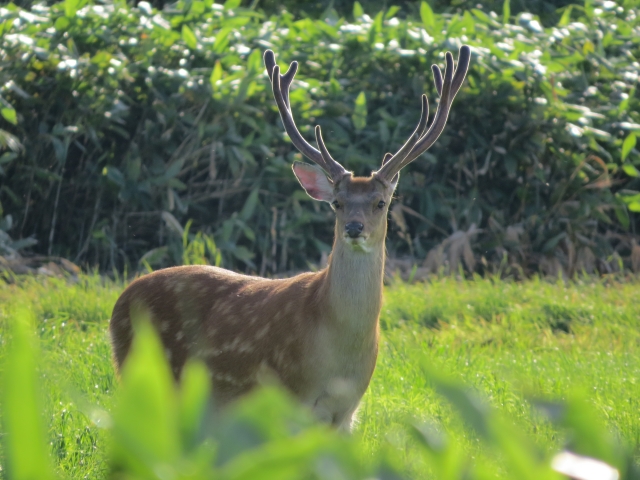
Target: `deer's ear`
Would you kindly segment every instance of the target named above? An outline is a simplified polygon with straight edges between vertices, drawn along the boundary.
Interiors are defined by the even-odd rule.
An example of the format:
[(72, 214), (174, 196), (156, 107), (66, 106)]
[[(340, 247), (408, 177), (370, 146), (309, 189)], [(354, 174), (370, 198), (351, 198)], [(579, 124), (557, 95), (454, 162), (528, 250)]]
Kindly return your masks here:
[(320, 167), (299, 162), (294, 162), (293, 169), (295, 175), (302, 186), (310, 197), (317, 200), (325, 201), (330, 203), (333, 199), (333, 183), (329, 180), (324, 172)]
[[(399, 172), (391, 179), (390, 183), (392, 190), (392, 192), (394, 192), (397, 186), (397, 184), (399, 180)], [(390, 153), (386, 153), (384, 156), (382, 163), (383, 167), (393, 156), (394, 155)]]

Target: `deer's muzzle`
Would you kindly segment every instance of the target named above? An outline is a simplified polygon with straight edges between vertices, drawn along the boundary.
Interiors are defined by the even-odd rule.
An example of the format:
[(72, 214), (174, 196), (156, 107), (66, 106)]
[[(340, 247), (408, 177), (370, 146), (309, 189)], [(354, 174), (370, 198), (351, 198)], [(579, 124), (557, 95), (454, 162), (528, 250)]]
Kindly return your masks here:
[(362, 223), (358, 222), (350, 222), (345, 225), (345, 230), (347, 234), (350, 238), (356, 238), (362, 233), (364, 226)]

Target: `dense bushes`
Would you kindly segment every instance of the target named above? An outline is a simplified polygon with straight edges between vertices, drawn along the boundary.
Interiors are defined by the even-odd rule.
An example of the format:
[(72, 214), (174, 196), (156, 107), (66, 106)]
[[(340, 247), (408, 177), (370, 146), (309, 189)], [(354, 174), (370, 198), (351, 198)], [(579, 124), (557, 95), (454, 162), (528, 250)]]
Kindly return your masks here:
[(270, 17), (230, 0), (224, 6), (207, 1), (180, 1), (159, 12), (143, 1), (135, 9), (124, 3), (83, 6), (83, 1), (70, 0), (50, 6), (34, 5), (27, 11), (9, 4), (0, 10), (2, 107), (0, 199), (5, 215), (12, 214), (11, 238), (36, 236), (38, 252), (59, 254), (100, 268), (137, 266), (142, 255), (152, 267), (180, 261), (186, 220), (215, 239), (207, 255), (221, 255), (224, 266), (267, 274), (306, 266), (328, 251), (333, 232), (329, 208), (310, 203), (290, 172), (290, 161), (299, 157), (282, 132), (262, 63), (262, 51), (273, 47), (282, 63), (297, 59), (302, 64), (290, 98), (299, 127), (310, 138), (312, 124), (321, 123), (331, 153), (360, 175), (378, 167), (383, 153), (400, 147), (419, 117), (419, 95), (426, 91), (434, 104), (435, 95), (429, 67), (463, 42), (474, 47), (469, 79), (455, 101), (447, 128), (434, 148), (402, 172), (388, 245), (391, 255), (411, 254), (424, 259), (429, 270), (463, 264), (469, 269), (510, 268), (515, 272), (608, 271), (640, 261), (636, 238), (640, 200), (635, 133), (640, 127), (637, 84), (640, 31), (636, 1), (593, 3), (564, 10), (557, 26), (545, 29), (531, 14), (509, 15), (509, 2), (500, 16), (476, 9), (457, 14), (436, 14), (423, 2), (418, 15), (400, 19), (394, 6), (370, 18), (356, 2), (351, 21), (331, 15), (325, 20), (299, 19), (287, 12)]

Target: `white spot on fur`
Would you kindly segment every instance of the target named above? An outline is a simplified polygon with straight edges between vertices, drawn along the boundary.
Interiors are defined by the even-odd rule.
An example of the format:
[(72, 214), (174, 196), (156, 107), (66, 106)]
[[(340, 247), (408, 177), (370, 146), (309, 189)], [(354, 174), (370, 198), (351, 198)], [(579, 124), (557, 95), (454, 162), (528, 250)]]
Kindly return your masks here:
[(267, 324), (259, 330), (258, 331), (255, 335), (256, 340), (257, 339), (260, 339), (266, 335), (269, 330), (270, 326)]
[(240, 344), (237, 350), (240, 353), (248, 353), (253, 351), (254, 350), (253, 346), (250, 342), (246, 342), (241, 344)]
[(275, 360), (275, 362), (278, 367), (282, 367), (284, 363), (285, 356), (285, 352), (284, 350), (280, 350), (276, 355)]
[(222, 350), (221, 349), (211, 348), (206, 348), (201, 351), (202, 356), (218, 356), (222, 354)]
[(215, 372), (212, 377), (216, 380), (223, 381), (229, 383), (233, 385), (240, 386), (245, 385), (251, 381), (248, 379), (239, 379), (230, 374), (226, 374)]
[(225, 303), (220, 306), (220, 307), (216, 312), (218, 315), (223, 316), (227, 315), (231, 310), (232, 309), (232, 305), (229, 303)]
[(216, 288), (215, 293), (218, 295), (222, 296), (227, 292), (228, 288), (227, 286), (223, 285)]
[(176, 294), (180, 294), (186, 289), (187, 285), (186, 281), (180, 280), (178, 280), (174, 285), (174, 290)]
[(229, 342), (223, 345), (222, 345), (221, 349), (224, 351), (235, 351), (238, 346), (240, 342), (240, 338), (236, 337), (232, 342)]

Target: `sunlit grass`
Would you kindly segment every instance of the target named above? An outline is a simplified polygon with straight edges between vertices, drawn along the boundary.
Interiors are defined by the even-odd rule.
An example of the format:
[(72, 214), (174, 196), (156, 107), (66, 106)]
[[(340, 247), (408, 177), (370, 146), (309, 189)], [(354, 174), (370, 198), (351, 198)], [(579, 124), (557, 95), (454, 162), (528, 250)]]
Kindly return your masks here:
[[(382, 316), (382, 340), (377, 368), (370, 388), (363, 400), (356, 434), (362, 437), (371, 456), (381, 448), (396, 449), (414, 471), (421, 471), (422, 457), (405, 428), (408, 420), (429, 422), (456, 442), (470, 456), (481, 462), (494, 462), (473, 433), (465, 429), (452, 409), (434, 393), (424, 375), (423, 366), (450, 374), (471, 386), (544, 450), (559, 449), (563, 440), (552, 425), (531, 411), (531, 397), (563, 398), (580, 388), (612, 431), (640, 453), (640, 354), (640, 304), (636, 299), (639, 284), (636, 280), (623, 283), (591, 279), (568, 284), (536, 280), (520, 283), (485, 280), (463, 281), (440, 279), (429, 283), (410, 285), (398, 283), (387, 288)], [(46, 395), (45, 408), (52, 457), (60, 471), (73, 478), (100, 478), (106, 476), (106, 434), (100, 409), (111, 411), (114, 404), (114, 393), (117, 388), (107, 333), (108, 318), (123, 285), (88, 275), (75, 284), (55, 279), (24, 279), (17, 285), (4, 286), (0, 292), (0, 366), (4, 363), (9, 322), (18, 307), (26, 307), (34, 313), (41, 347), (41, 388)]]
[[(535, 280), (522, 283), (495, 282), (478, 279), (470, 283), (444, 279), (432, 283), (415, 285), (397, 284), (387, 289), (382, 318), (384, 337), (375, 376), (361, 411), (361, 431), (373, 449), (395, 425), (399, 428), (407, 417), (433, 422), (453, 433), (454, 441), (464, 444), (474, 456), (480, 448), (477, 439), (461, 428), (456, 416), (429, 388), (420, 366), (423, 361), (435, 370), (449, 373), (474, 388), (531, 437), (536, 444), (548, 450), (560, 448), (562, 440), (553, 427), (531, 411), (529, 399), (538, 397), (562, 399), (576, 390), (584, 392), (599, 412), (602, 420), (618, 435), (634, 447), (637, 457), (640, 452), (640, 421), (636, 414), (640, 409), (640, 303), (636, 301), (639, 283), (609, 283), (593, 279), (568, 285)], [(412, 453), (409, 441), (402, 438), (399, 442), (410, 457)]]

